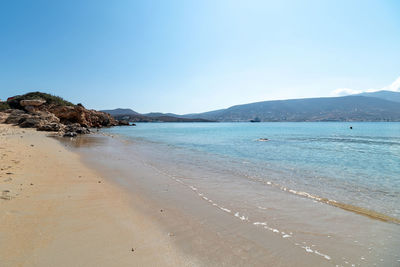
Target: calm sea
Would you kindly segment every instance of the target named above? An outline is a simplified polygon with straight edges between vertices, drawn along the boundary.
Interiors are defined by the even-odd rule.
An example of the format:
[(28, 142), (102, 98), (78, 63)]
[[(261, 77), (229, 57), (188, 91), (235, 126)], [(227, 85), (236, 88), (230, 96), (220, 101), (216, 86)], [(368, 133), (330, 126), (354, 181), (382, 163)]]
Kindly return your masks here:
[[(272, 186), (290, 193), (299, 193), (304, 196), (323, 198), (379, 212), (392, 217), (400, 218), (400, 123), (362, 123), (322, 122), (280, 123), (138, 123), (136, 127), (116, 127), (104, 130), (109, 133), (121, 135), (132, 140), (137, 144), (150, 145), (159, 153), (158, 157), (174, 166), (169, 170), (189, 168), (193, 170), (207, 168), (207, 177), (203, 180), (211, 184), (216, 183), (221, 173), (231, 173), (243, 180), (235, 183), (239, 192), (241, 184), (245, 185), (247, 180), (258, 183), (262, 186)], [(227, 183), (224, 179), (221, 183)]]

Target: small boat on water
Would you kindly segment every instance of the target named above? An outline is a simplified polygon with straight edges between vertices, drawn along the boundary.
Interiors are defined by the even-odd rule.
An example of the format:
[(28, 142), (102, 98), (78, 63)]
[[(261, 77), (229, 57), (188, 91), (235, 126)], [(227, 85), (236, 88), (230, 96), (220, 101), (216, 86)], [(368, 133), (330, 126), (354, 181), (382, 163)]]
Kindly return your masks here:
[(261, 122), (261, 120), (257, 117), (251, 120), (249, 121), (252, 122)]

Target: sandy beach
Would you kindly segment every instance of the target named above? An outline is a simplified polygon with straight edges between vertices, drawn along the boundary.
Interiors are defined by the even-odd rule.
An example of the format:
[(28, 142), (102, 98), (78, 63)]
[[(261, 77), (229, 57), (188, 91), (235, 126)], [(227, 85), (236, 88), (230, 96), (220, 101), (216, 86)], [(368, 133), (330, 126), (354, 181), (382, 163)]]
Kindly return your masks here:
[[(1, 196), (0, 203), (0, 252), (1, 266), (173, 266), (182, 265), (189, 266), (196, 265), (195, 260), (180, 253), (171, 241), (171, 236), (161, 230), (148, 218), (136, 210), (129, 203), (133, 200), (124, 191), (108, 182), (97, 173), (82, 164), (78, 155), (67, 150), (58, 141), (32, 129), (21, 129), (13, 126), (0, 124), (0, 146), (1, 160), (0, 183)], [(140, 199), (135, 199), (136, 203), (140, 204)]]

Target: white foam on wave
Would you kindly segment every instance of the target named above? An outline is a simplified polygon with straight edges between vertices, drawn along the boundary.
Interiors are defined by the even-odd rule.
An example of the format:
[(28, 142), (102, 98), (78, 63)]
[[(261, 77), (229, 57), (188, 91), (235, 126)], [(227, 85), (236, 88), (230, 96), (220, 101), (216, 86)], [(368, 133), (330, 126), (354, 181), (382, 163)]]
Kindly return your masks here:
[(281, 232), (277, 229), (266, 226), (264, 226), (264, 228), (275, 233), (279, 233)]
[(301, 248), (305, 249), (306, 252), (310, 253), (314, 252), (310, 247), (306, 246), (305, 246)]
[(195, 187), (190, 185), (189, 187), (194, 191), (195, 191), (199, 190)]
[(327, 260), (331, 260), (331, 257), (328, 255), (322, 253), (317, 250), (314, 250), (312, 249), (308, 246), (302, 246), (301, 248), (305, 249), (306, 252), (310, 253), (314, 253), (325, 258)]
[(228, 208), (221, 207), (219, 206), (220, 209), (226, 212), (231, 213), (231, 210), (227, 209)]
[[(185, 184), (184, 182), (172, 175), (163, 172), (152, 166), (151, 166), (159, 172), (169, 177), (177, 182), (189, 187), (192, 190), (198, 194), (202, 198), (214, 206), (218, 207), (220, 209), (225, 212), (229, 213), (233, 212), (231, 210), (220, 206), (207, 197), (203, 193), (199, 193), (197, 188), (193, 186)], [(264, 227), (263, 228), (273, 232), (279, 234), (284, 238), (288, 238), (292, 237), (292, 232), (288, 234), (275, 228), (268, 227), (266, 222), (255, 222), (252, 224), (256, 226), (260, 225)], [(303, 246), (298, 243), (292, 243), (295, 245), (304, 249), (308, 253), (313, 253), (320, 256), (325, 258), (327, 260), (331, 260), (331, 257), (316, 250), (311, 249), (311, 247), (307, 246)], [(288, 191), (291, 193), (299, 195), (310, 198), (314, 200), (321, 200), (321, 198), (317, 197), (305, 192), (299, 192), (295, 190), (288, 189), (283, 186), (279, 188), (284, 191)], [(233, 215), (238, 218), (242, 221), (250, 222), (249, 217), (242, 215), (238, 212)], [(268, 208), (258, 206), (259, 209), (265, 210)], [(271, 181), (266, 183), (269, 185), (272, 185)], [(337, 202), (332, 200), (328, 201)]]
[(325, 259), (330, 260), (331, 260), (331, 257), (325, 254), (318, 252), (320, 251), (315, 250), (314, 253), (318, 255), (323, 256)]
[(240, 215), (239, 212), (236, 212), (234, 215), (234, 216), (239, 218), (240, 220), (245, 221), (249, 221), (247, 216), (246, 218), (244, 215)]

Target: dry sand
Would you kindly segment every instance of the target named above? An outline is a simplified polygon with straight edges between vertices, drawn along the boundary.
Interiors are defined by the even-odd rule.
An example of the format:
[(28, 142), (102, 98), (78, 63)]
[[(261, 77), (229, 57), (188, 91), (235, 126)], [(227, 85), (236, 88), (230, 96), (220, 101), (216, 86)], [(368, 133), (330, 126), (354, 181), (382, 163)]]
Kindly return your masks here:
[(184, 266), (197, 265), (195, 259), (181, 253), (172, 242), (173, 238), (153, 223), (151, 219), (131, 206), (132, 198), (120, 188), (108, 182), (97, 173), (82, 164), (78, 155), (66, 149), (57, 140), (47, 137), (45, 133), (29, 129), (22, 129), (8, 125), (0, 124), (0, 266), (7, 266)]

